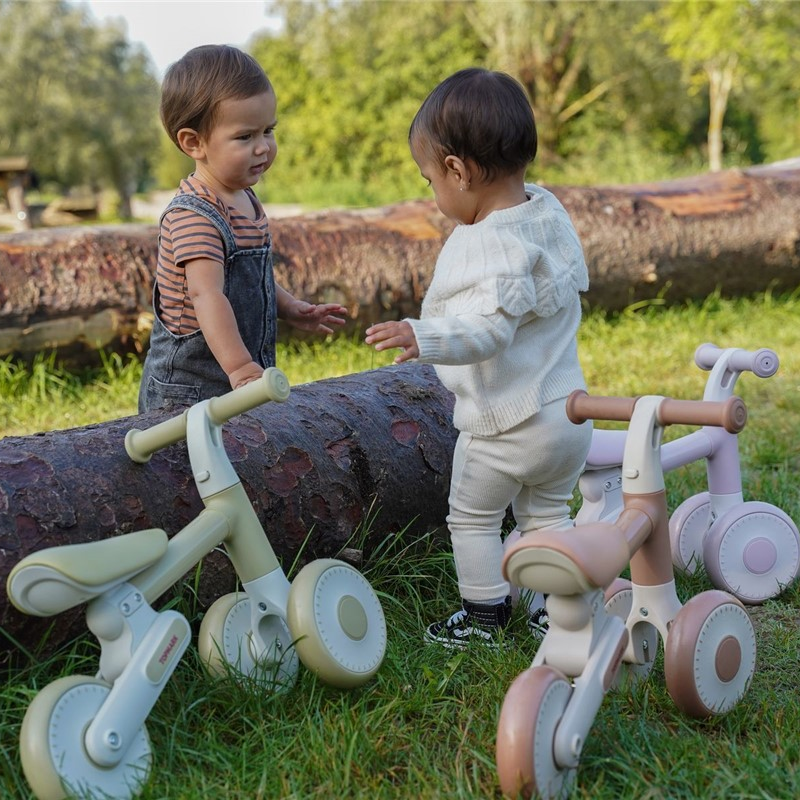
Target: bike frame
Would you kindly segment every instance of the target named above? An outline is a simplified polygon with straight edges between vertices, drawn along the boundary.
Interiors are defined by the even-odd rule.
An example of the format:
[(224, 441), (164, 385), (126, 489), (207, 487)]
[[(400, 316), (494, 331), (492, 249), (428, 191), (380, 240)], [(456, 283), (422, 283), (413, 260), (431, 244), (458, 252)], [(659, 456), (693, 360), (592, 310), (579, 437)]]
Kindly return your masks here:
[[(743, 503), (743, 497), (738, 444), (738, 435), (717, 427), (706, 426), (662, 445), (660, 457), (664, 472), (669, 472), (705, 458), (712, 517), (709, 523), (729, 509)], [(576, 525), (597, 520), (614, 520), (622, 507), (622, 467), (627, 431), (598, 429), (594, 431), (585, 471), (578, 480), (583, 502), (576, 516)], [(695, 353), (695, 362), (701, 369), (710, 370), (703, 396), (703, 401), (724, 401), (731, 397), (738, 377), (746, 370), (762, 378), (773, 376), (779, 367), (778, 356), (771, 350), (764, 348), (752, 352), (736, 348), (722, 349), (708, 343), (699, 346)]]

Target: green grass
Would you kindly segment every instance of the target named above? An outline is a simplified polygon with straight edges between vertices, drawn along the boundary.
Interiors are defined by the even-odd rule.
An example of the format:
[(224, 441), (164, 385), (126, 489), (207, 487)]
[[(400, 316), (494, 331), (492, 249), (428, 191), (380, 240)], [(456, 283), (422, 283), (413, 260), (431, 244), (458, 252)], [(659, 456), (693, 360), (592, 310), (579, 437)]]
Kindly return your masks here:
[[(37, 355), (29, 365), (9, 357), (0, 360), (0, 396), (5, 400), (0, 407), (0, 438), (82, 426), (136, 414), (138, 389), (142, 370), (141, 361), (133, 355), (101, 354), (101, 364), (73, 372), (57, 362), (54, 353)], [(353, 337), (341, 336), (336, 338), (278, 343), (277, 360), (292, 385), (345, 375), (390, 364), (394, 355), (376, 353)]]
[[(297, 685), (285, 696), (266, 696), (206, 677), (194, 649), (189, 650), (147, 722), (156, 763), (143, 800), (253, 800), (279, 798), (499, 798), (494, 756), (496, 725), (503, 698), (514, 677), (528, 666), (536, 648), (519, 617), (512, 624), (518, 646), (501, 655), (474, 650), (456, 654), (420, 644), (423, 625), (452, 611), (457, 598), (452, 559), (441, 543), (427, 537), (410, 544), (391, 534), (363, 570), (382, 600), (390, 632), (386, 659), (375, 680), (354, 692), (329, 689), (301, 666)], [(661, 656), (647, 681), (627, 692), (606, 696), (586, 744), (572, 797), (587, 800), (692, 800), (699, 798), (779, 800), (800, 796), (800, 705), (797, 701), (797, 671), (800, 648), (800, 592), (796, 586), (753, 611), (758, 643), (757, 671), (746, 697), (730, 714), (705, 721), (690, 720), (676, 709), (666, 690)], [(692, 364), (693, 349), (703, 341), (749, 348), (772, 346), (782, 358), (778, 375), (765, 381), (745, 374), (737, 386), (750, 408), (749, 424), (740, 438), (745, 496), (777, 504), (796, 520), (800, 519), (800, 334), (798, 297), (724, 301), (714, 296), (702, 304), (670, 309), (653, 306), (610, 317), (589, 315), (580, 334), (580, 349), (590, 390), (598, 394), (658, 393), (699, 399), (707, 376)], [(59, 415), (14, 429), (19, 433), (98, 421), (98, 397), (109, 399), (102, 413), (120, 416), (135, 412), (135, 365), (115, 362), (99, 371), (99, 380), (62, 374), (40, 362), (38, 378), (10, 367), (0, 380), (0, 391), (13, 407), (65, 399)], [(97, 647), (86, 636), (54, 657), (2, 670), (0, 797), (30, 798), (19, 764), (17, 737), (25, 708), (38, 691), (58, 676), (96, 672)], [(279, 363), (294, 384), (381, 365), (369, 350), (351, 339), (287, 347), (279, 352)], [(705, 488), (702, 464), (667, 475), (671, 504)], [(702, 572), (677, 582), (682, 601), (710, 586)], [(202, 614), (189, 587), (176, 603), (197, 629)], [(8, 419), (25, 421), (27, 412), (12, 409)]]

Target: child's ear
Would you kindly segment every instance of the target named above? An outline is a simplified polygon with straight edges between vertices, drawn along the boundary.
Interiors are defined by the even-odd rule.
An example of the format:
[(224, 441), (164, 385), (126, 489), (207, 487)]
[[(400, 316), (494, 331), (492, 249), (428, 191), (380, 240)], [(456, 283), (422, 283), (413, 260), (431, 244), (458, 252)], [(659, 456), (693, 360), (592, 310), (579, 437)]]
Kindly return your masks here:
[(180, 148), (186, 155), (194, 159), (202, 157), (203, 153), (202, 141), (198, 133), (194, 129), (186, 128), (178, 130), (177, 137), (177, 141)]
[(444, 164), (447, 170), (459, 183), (463, 187), (469, 188), (471, 179), (471, 172), (467, 163), (456, 155), (447, 155), (444, 160)]

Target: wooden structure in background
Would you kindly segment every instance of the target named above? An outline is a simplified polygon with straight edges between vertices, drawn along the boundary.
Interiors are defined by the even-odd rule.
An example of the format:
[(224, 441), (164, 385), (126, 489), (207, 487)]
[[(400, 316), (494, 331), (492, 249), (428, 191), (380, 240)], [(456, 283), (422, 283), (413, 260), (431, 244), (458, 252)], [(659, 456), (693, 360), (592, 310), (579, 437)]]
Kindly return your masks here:
[(0, 157), (0, 200), (4, 199), (7, 212), (0, 214), (0, 223), (7, 223), (12, 230), (21, 231), (31, 229), (31, 220), (25, 197), (25, 192), (30, 178), (29, 165), (27, 157), (21, 156), (11, 156), (9, 157)]

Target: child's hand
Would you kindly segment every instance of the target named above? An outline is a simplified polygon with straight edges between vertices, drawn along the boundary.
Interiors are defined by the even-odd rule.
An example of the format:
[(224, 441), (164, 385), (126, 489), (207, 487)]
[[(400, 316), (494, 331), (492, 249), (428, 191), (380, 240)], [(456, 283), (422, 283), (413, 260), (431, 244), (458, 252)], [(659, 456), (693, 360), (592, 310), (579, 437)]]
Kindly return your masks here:
[(334, 332), (334, 328), (345, 324), (348, 311), (346, 307), (334, 303), (326, 304), (312, 304), (298, 299), (286, 305), (283, 314), (283, 319), (297, 329), (314, 333), (329, 334)]
[(229, 380), (232, 388), (236, 389), (244, 385), (260, 378), (265, 369), (255, 362), (251, 361), (230, 373)]
[(393, 348), (400, 348), (404, 351), (393, 360), (396, 365), (419, 357), (419, 349), (412, 326), (406, 321), (393, 321), (389, 322), (376, 323), (367, 329), (365, 341), (367, 345), (374, 345), (376, 351), (381, 351)]

